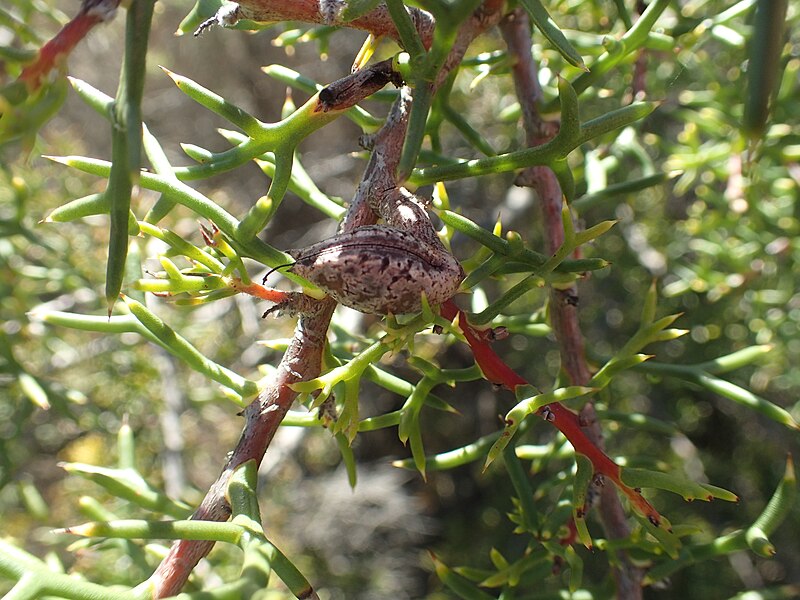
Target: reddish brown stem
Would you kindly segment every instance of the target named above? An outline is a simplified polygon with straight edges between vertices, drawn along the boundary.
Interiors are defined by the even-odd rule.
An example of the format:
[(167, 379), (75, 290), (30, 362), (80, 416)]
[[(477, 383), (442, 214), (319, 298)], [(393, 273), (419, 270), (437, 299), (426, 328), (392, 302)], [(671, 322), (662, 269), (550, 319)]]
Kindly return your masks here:
[[(260, 463), (277, 429), (297, 395), (289, 386), (294, 383), (319, 375), (327, 328), (336, 303), (330, 299), (320, 302), (318, 311), (313, 314), (301, 314), (292, 340), (278, 367), (276, 377), (244, 411), (245, 423), (241, 437), (217, 481), (211, 487), (192, 518), (197, 520), (224, 521), (230, 516), (230, 506), (226, 499), (227, 486), (231, 475), (238, 466), (250, 460)], [(193, 567), (213, 548), (214, 542), (179, 540), (174, 544), (151, 578), (155, 599), (179, 593)]]
[[(385, 4), (381, 3), (373, 9), (355, 20), (346, 23), (342, 21), (342, 3), (328, 0), (243, 0), (238, 3), (241, 16), (248, 19), (264, 22), (293, 21), (331, 25), (344, 25), (351, 28), (367, 31), (377, 37), (386, 36), (399, 42), (399, 35)], [(434, 19), (428, 12), (414, 8), (409, 8), (409, 13), (426, 48), (430, 46), (435, 25)]]
[[(501, 29), (514, 61), (512, 71), (516, 90), (522, 109), (523, 122), (528, 146), (532, 147), (544, 143), (552, 132), (536, 110), (536, 99), (541, 97), (535, 64), (531, 54), (531, 29), (527, 14), (518, 8), (504, 19)], [(573, 284), (567, 287), (551, 288), (549, 310), (551, 324), (559, 347), (563, 370), (573, 385), (587, 385), (591, 378), (591, 372), (585, 357), (585, 346), (579, 323), (577, 286)], [(658, 514), (641, 495), (621, 482), (619, 467), (604, 454), (602, 433), (594, 413), (593, 405), (589, 403), (581, 412), (581, 416), (564, 417), (562, 421), (570, 426), (566, 430), (554, 422), (574, 446), (576, 451), (589, 457), (596, 472), (612, 480), (629, 499), (634, 508), (646, 516), (656, 525), (660, 520)], [(531, 167), (518, 178), (518, 184), (532, 187), (541, 204), (545, 237), (548, 253), (554, 253), (564, 242), (562, 215), (562, 192), (554, 172), (546, 167)], [(600, 490), (600, 517), (607, 534), (612, 539), (627, 538), (631, 532), (618, 496), (609, 486)], [(632, 564), (627, 555), (620, 554), (619, 566), (614, 569), (618, 598), (636, 600), (641, 598), (643, 571)]]
[(59, 32), (39, 50), (36, 61), (24, 68), (18, 79), (24, 82), (29, 92), (37, 90), (48, 75), (53, 69), (66, 63), (67, 58), (73, 49), (88, 33), (97, 24), (108, 21), (112, 19), (121, 0), (84, 0), (77, 15), (66, 24)]
[(253, 282), (246, 284), (239, 279), (233, 279), (231, 282), (231, 287), (240, 293), (244, 293), (260, 299), (278, 304), (287, 301), (290, 296), (287, 292), (265, 287)]
[[(613, 482), (628, 498), (634, 508), (657, 526), (661, 520), (659, 513), (644, 498), (640, 493), (622, 482), (620, 469), (587, 434), (580, 417), (559, 403), (552, 403), (541, 408), (536, 412), (561, 431), (574, 448), (576, 452), (585, 456), (590, 460), (596, 473), (603, 475)], [(485, 378), (494, 384), (502, 386), (513, 392), (519, 385), (528, 385), (527, 381), (509, 367), (491, 348), (484, 330), (476, 329), (469, 324), (467, 315), (450, 300), (441, 306), (441, 315), (451, 321), (457, 320), (458, 327), (462, 331)]]

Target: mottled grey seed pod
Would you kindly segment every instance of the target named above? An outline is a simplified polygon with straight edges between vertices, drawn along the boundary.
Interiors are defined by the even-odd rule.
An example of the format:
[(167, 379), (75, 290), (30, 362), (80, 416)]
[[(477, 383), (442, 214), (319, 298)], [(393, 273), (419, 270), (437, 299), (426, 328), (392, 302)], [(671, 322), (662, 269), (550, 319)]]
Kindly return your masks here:
[(465, 274), (459, 263), (440, 243), (438, 247), (423, 242), (412, 233), (380, 225), (360, 227), (352, 232), (340, 234), (303, 249), (288, 252), (296, 261), (291, 271), (309, 280), (343, 305), (368, 314), (400, 314), (420, 311), (423, 291), (431, 305), (441, 304), (455, 294)]

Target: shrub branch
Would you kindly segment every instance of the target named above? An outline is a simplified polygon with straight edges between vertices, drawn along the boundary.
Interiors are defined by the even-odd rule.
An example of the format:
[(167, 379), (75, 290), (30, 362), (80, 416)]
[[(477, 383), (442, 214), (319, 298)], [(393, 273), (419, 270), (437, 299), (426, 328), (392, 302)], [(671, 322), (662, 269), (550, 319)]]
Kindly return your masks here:
[[(528, 147), (534, 147), (547, 142), (555, 134), (554, 127), (542, 119), (535, 103), (543, 96), (538, 82), (536, 65), (531, 54), (531, 28), (528, 16), (522, 9), (515, 9), (501, 23), (501, 30), (513, 58), (512, 75), (522, 111), (522, 118)], [(579, 322), (577, 287), (574, 283), (566, 286), (551, 286), (549, 304), (550, 321), (560, 350), (562, 368), (573, 386), (588, 386), (592, 377), (586, 360), (584, 341)], [(565, 235), (562, 217), (563, 196), (561, 186), (555, 172), (547, 166), (531, 166), (518, 177), (517, 184), (531, 186), (541, 204), (547, 253), (553, 255), (564, 243)], [(614, 487), (599, 485), (600, 517), (607, 535), (612, 539), (624, 539), (630, 536), (631, 531), (619, 498)], [(621, 555), (618, 565), (614, 568), (618, 598), (633, 599), (641, 598), (643, 571), (635, 566), (626, 555)], [(602, 453), (603, 447), (602, 434), (592, 405), (589, 401), (581, 412), (580, 423), (592, 444)], [(595, 473), (601, 472), (594, 463)], [(571, 219), (569, 212), (565, 218)]]
[[(231, 475), (238, 466), (251, 459), (260, 463), (278, 427), (297, 396), (290, 384), (315, 378), (319, 375), (327, 331), (336, 303), (329, 298), (319, 302), (315, 311), (301, 314), (291, 342), (280, 363), (275, 378), (244, 411), (245, 425), (240, 439), (219, 476), (192, 517), (197, 520), (222, 521), (229, 518), (231, 510), (225, 494)], [(360, 184), (340, 227), (341, 232), (376, 222), (377, 218), (370, 206), (372, 190), (383, 190), (396, 186), (396, 172), (403, 145), (412, 98), (408, 89), (404, 87), (382, 129), (364, 142), (371, 147), (372, 152)], [(213, 541), (181, 540), (175, 542), (150, 579), (155, 598), (162, 598), (179, 593), (194, 567), (213, 547)], [(441, 70), (438, 81), (444, 81), (447, 72), (459, 64), (470, 42), (485, 29), (499, 21), (499, 3), (490, 1), (477, 9), (471, 18), (465, 21)], [(259, 19), (320, 21), (319, 2), (257, 2), (263, 11), (256, 15)], [(373, 86), (365, 85), (363, 98), (375, 91)], [(285, 11), (301, 9), (309, 12), (289, 14)], [(256, 3), (242, 3), (250, 11)]]

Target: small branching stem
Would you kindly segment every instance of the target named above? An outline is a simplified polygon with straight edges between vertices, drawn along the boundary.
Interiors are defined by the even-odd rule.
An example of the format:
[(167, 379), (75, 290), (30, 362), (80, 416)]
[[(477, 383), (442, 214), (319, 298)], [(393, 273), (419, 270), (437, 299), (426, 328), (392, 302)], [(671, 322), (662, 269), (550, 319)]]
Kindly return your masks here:
[[(291, 342), (281, 361), (275, 378), (244, 411), (245, 423), (241, 437), (217, 480), (210, 488), (192, 518), (200, 520), (221, 521), (229, 518), (231, 510), (225, 495), (231, 475), (238, 466), (250, 460), (260, 463), (277, 429), (298, 394), (290, 388), (291, 384), (315, 378), (319, 375), (327, 330), (336, 304), (331, 298), (320, 301), (318, 311), (301, 315)], [(340, 231), (345, 232), (377, 222), (377, 217), (372, 209), (374, 192), (397, 187), (396, 172), (403, 145), (412, 98), (408, 90), (404, 88), (382, 128), (369, 140), (372, 152), (360, 184), (340, 226)], [(214, 542), (181, 540), (174, 543), (150, 579), (155, 599), (178, 594), (195, 566), (213, 547)], [(462, 26), (439, 74), (437, 85), (445, 80), (447, 73), (459, 64), (472, 39), (499, 20), (502, 2), (486, 1)], [(309, 22), (322, 22), (318, 1), (298, 0), (275, 2), (259, 0), (239, 3), (249, 18), (260, 20), (299, 20)], [(347, 25), (368, 28), (375, 36), (387, 34), (387, 28), (395, 29), (382, 3), (374, 11)], [(432, 36), (433, 26), (432, 17), (423, 11), (409, 10), (421, 38), (427, 47)]]
[[(312, 314), (301, 314), (294, 336), (279, 365), (274, 379), (244, 411), (245, 423), (240, 439), (217, 480), (210, 488), (201, 504), (192, 516), (194, 520), (224, 521), (230, 517), (231, 509), (226, 497), (227, 486), (231, 476), (236, 468), (251, 459), (260, 463), (277, 429), (297, 395), (289, 386), (294, 383), (315, 377), (319, 374), (327, 329), (335, 304), (332, 300), (320, 301), (319, 310)], [(180, 540), (175, 542), (151, 578), (155, 598), (170, 596), (179, 592), (197, 562), (211, 550), (215, 542), (204, 541)]]

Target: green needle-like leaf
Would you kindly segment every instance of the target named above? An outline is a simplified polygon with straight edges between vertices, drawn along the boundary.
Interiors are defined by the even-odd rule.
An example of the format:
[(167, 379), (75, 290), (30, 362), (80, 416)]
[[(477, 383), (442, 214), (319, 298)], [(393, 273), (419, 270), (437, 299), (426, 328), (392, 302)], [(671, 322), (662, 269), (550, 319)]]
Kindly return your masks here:
[(762, 138), (765, 132), (781, 71), (781, 55), (785, 42), (786, 19), (789, 0), (758, 0), (756, 7), (753, 30), (749, 44), (749, 58), (747, 70), (748, 80), (748, 88), (742, 124), (742, 130), (750, 139), (755, 140)]
[(199, 104), (224, 118), (241, 129), (252, 138), (260, 137), (266, 125), (242, 109), (188, 78), (173, 72), (162, 66), (161, 68), (173, 81), (180, 90)]
[(639, 18), (620, 40), (609, 40), (613, 42), (608, 51), (590, 65), (588, 71), (578, 76), (572, 84), (579, 95), (599, 81), (610, 70), (618, 64), (629, 54), (644, 45), (657, 20), (670, 4), (670, 0), (654, 0), (647, 7)]
[(628, 105), (586, 122), (581, 127), (579, 136), (575, 137), (573, 131), (562, 128), (557, 136), (551, 141), (536, 147), (482, 159), (466, 160), (453, 164), (415, 169), (408, 181), (415, 185), (420, 186), (442, 181), (452, 180), (510, 171), (538, 165), (549, 165), (556, 161), (565, 157), (580, 144), (615, 130), (623, 128), (643, 118), (652, 112), (659, 105), (651, 102), (641, 102)]
[(670, 474), (642, 469), (627, 467), (621, 469), (622, 480), (625, 484), (635, 488), (654, 488), (667, 490), (680, 495), (686, 500), (698, 500), (711, 501), (714, 497), (736, 502), (738, 499), (734, 494), (718, 488), (709, 489), (700, 484)]
[(692, 366), (674, 365), (648, 362), (637, 366), (638, 370), (650, 373), (668, 375), (694, 383), (710, 391), (749, 408), (785, 426), (795, 430), (800, 430), (800, 426), (788, 411), (770, 401), (728, 381), (716, 377)]
[(567, 62), (585, 71), (588, 71), (581, 56), (569, 42), (562, 32), (554, 22), (543, 5), (539, 0), (521, 0), (521, 3), (530, 15), (532, 20), (548, 41), (554, 46)]
[(768, 538), (786, 518), (794, 506), (797, 494), (797, 481), (792, 456), (788, 455), (784, 475), (769, 502), (762, 513), (753, 524), (745, 533), (745, 538), (749, 547), (756, 553), (762, 556), (770, 557), (776, 553), (776, 549)]
[(465, 600), (496, 600), (494, 596), (483, 591), (478, 587), (467, 579), (456, 573), (437, 558), (434, 554), (429, 552), (429, 554), (434, 563), (436, 574), (443, 584), (459, 597)]
[(525, 418), (543, 406), (555, 402), (561, 402), (593, 392), (595, 388), (580, 386), (571, 386), (557, 389), (546, 393), (537, 393), (520, 401), (505, 417), (506, 426), (497, 442), (493, 445), (488, 454), (485, 467), (490, 465), (509, 442)]
[(573, 483), (573, 498), (572, 502), (573, 510), (573, 518), (579, 539), (585, 547), (591, 550), (593, 546), (591, 538), (585, 520), (587, 508), (586, 502), (589, 485), (591, 484), (594, 473), (594, 469), (588, 457), (578, 454), (575, 457), (577, 468), (575, 477)]
[(128, 226), (132, 188), (140, 168), (141, 142), (141, 103), (144, 89), (145, 65), (150, 27), (155, 0), (142, 0), (131, 4), (127, 11), (124, 65), (116, 98), (113, 107), (112, 134), (112, 151), (113, 163), (105, 193), (110, 206), (110, 223), (109, 246), (105, 293), (109, 316), (121, 290), (125, 274), (126, 259), (128, 250)]
[(175, 33), (177, 35), (184, 35), (192, 33), (203, 23), (209, 18), (214, 16), (219, 8), (224, 4), (223, 0), (197, 0), (192, 8), (183, 19), (179, 25)]
[(126, 500), (136, 505), (151, 511), (177, 517), (184, 517), (190, 512), (190, 508), (186, 505), (171, 499), (161, 492), (153, 487), (135, 470), (130, 468), (109, 468), (79, 463), (64, 463), (60, 465), (69, 473), (78, 475), (99, 485), (115, 496)]
[(125, 302), (133, 315), (159, 342), (166, 349), (194, 369), (238, 393), (242, 398), (241, 402), (255, 395), (258, 391), (257, 383), (248, 380), (219, 365), (206, 357), (185, 339), (177, 333), (143, 305), (130, 298), (126, 297)]

